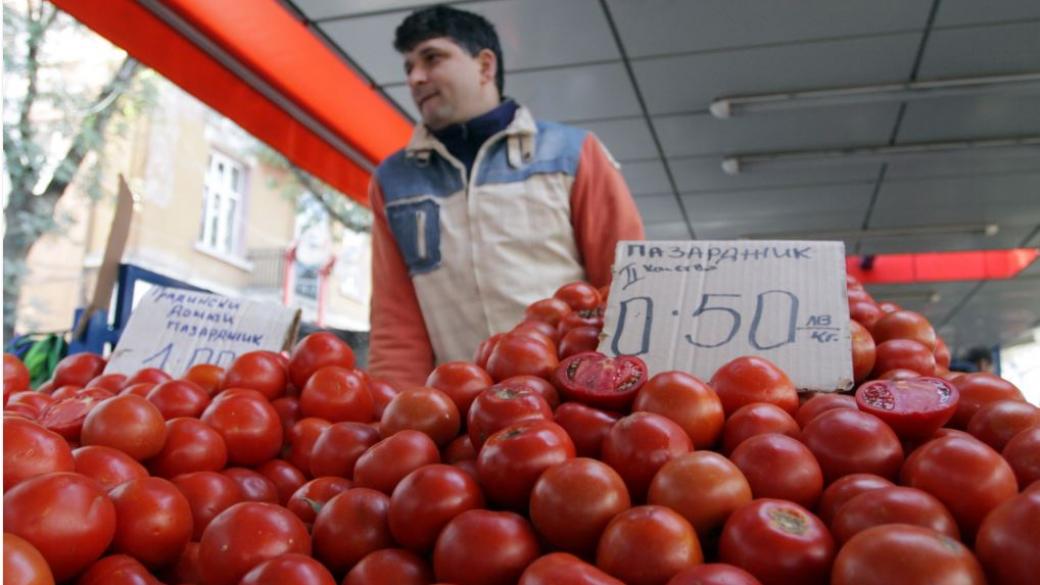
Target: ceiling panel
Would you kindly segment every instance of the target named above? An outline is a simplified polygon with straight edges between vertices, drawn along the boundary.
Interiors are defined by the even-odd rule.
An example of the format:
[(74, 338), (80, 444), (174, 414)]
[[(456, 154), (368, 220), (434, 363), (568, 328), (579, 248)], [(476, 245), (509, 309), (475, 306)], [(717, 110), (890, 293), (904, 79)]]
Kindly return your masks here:
[(659, 194), (655, 195), (649, 195), (635, 196), (634, 198), (641, 215), (644, 224), (657, 223), (666, 223), (673, 222), (678, 218), (682, 217), (678, 203), (674, 195), (670, 194)]
[(957, 346), (964, 349), (977, 345), (991, 345), (996, 341), (1007, 342), (1016, 339), (1034, 327), (1040, 319), (1040, 278), (1017, 278), (1004, 281), (989, 281), (983, 284), (977, 293), (953, 317)]
[(979, 139), (1040, 134), (1040, 92), (1029, 95), (991, 96), (920, 101), (909, 103), (901, 124), (898, 138), (899, 142), (916, 142), (967, 139)]
[(679, 52), (693, 52), (754, 45), (800, 42), (805, 40), (923, 29), (928, 15), (931, 0), (789, 0), (765, 2), (758, 0), (660, 0), (650, 3), (640, 0), (608, 0), (608, 4), (628, 54), (633, 57)]
[(529, 107), (537, 118), (558, 121), (581, 120), (593, 120), (599, 118), (632, 117), (642, 114), (634, 90), (623, 65), (619, 63), (582, 66), (540, 71), (515, 73), (507, 77), (506, 93)]
[(1035, 148), (1030, 150), (1021, 150), (981, 151), (974, 153), (967, 153), (963, 156), (954, 156), (932, 157), (890, 161), (887, 167), (886, 180), (897, 179), (975, 175), (1030, 171), (1040, 172), (1040, 149)]
[(652, 224), (644, 225), (647, 239), (654, 240), (686, 240), (690, 238), (689, 228), (685, 222), (673, 222)]
[(997, 234), (990, 236), (979, 234), (932, 235), (926, 236), (903, 236), (888, 238), (863, 238), (859, 253), (866, 254), (907, 253), (954, 250), (1004, 249), (1018, 247), (1025, 238), (1029, 235), (1033, 228), (1024, 226), (1002, 228)]
[(668, 193), (672, 191), (663, 163), (659, 160), (622, 164), (621, 171), (632, 194), (636, 195)]
[(643, 117), (627, 119), (582, 123), (581, 127), (594, 133), (607, 148), (613, 157), (620, 162), (637, 159), (645, 159), (657, 157), (657, 151), (648, 125)]
[(1008, 21), (1015, 21), (1040, 18), (1040, 4), (1034, 0), (990, 0), (983, 2), (976, 0), (943, 0), (940, 4), (934, 23), (934, 27), (940, 27)]
[(683, 194), (684, 205), (695, 228), (699, 233), (701, 227), (716, 228), (747, 223), (772, 227), (767, 231), (820, 231), (840, 229), (854, 229), (860, 226), (873, 190), (873, 183), (860, 184), (764, 190), (755, 190), (718, 193)]
[[(501, 42), (506, 72), (620, 59), (620, 55), (604, 15), (597, 0), (570, 0), (563, 2), (552, 0), (497, 0), (467, 4), (463, 8), (482, 15), (494, 23)], [(409, 11), (404, 11), (326, 22), (319, 26), (380, 84), (405, 82), (401, 58), (392, 48), (393, 32)], [(512, 79), (506, 78), (507, 95)]]
[(412, 117), (413, 120), (420, 120), (420, 115), (412, 99), (410, 91), (407, 86), (386, 87), (385, 92)]
[(1040, 222), (1040, 174), (967, 177), (948, 179), (901, 181), (886, 181), (882, 186), (875, 207), (871, 225), (878, 228), (928, 224), (976, 224), (982, 222), (996, 222), (1003, 228), (1010, 226), (1033, 226)]
[(1040, 70), (1040, 21), (1006, 25), (933, 31), (929, 37), (919, 73), (919, 79), (932, 79), (950, 77), (1030, 72)]
[(976, 285), (975, 281), (964, 281), (962, 282), (938, 282), (909, 284), (867, 285), (866, 290), (879, 302), (887, 301), (894, 302), (907, 309), (922, 313), (937, 327)]
[(898, 106), (894, 104), (876, 104), (858, 107), (854, 116), (842, 107), (813, 111), (795, 111), (779, 112), (766, 116), (719, 120), (707, 114), (697, 115), (654, 117), (653, 121), (667, 156), (701, 156), (709, 154), (809, 149), (873, 145), (887, 142), (896, 118)]
[(840, 166), (829, 166), (812, 169), (776, 169), (750, 170), (734, 175), (726, 174), (721, 167), (722, 157), (718, 156), (692, 158), (677, 158), (669, 159), (669, 164), (679, 190), (685, 193), (691, 192), (753, 189), (771, 187), (798, 186), (873, 181), (877, 179), (880, 169), (880, 163), (852, 163)]
[(921, 33), (911, 33), (884, 37), (791, 45), (659, 58), (633, 62), (633, 69), (652, 114), (706, 110), (713, 99), (724, 96), (850, 85), (905, 81), (911, 72)]
[(411, 9), (429, 3), (418, 0), (290, 0), (292, 4), (301, 10), (309, 20), (315, 20), (333, 17), (355, 16), (361, 14), (372, 12), (381, 12), (398, 9)]

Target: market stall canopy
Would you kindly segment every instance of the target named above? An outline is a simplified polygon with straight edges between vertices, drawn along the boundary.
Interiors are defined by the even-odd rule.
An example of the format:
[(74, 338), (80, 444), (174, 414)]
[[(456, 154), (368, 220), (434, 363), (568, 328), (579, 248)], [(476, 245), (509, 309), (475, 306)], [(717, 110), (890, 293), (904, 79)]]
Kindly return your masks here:
[(411, 121), (275, 1), (151, 0), (54, 0), (56, 5), (227, 117), (307, 171), (359, 202), (367, 203), (367, 183), (375, 164), (405, 144), (411, 132)]

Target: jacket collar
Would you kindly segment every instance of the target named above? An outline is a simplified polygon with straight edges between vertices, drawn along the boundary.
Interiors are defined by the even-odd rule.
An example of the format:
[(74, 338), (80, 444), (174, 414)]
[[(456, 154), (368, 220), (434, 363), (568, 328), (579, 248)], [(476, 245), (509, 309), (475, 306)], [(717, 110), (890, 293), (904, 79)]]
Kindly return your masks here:
[[(537, 133), (537, 126), (535, 120), (529, 110), (522, 104), (517, 108), (513, 121), (505, 128), (505, 134), (509, 141), (509, 155), (510, 163), (514, 166), (520, 166), (519, 160), (529, 160), (533, 154), (534, 137)], [(420, 122), (415, 128), (405, 151), (407, 157), (427, 160), (431, 151), (436, 151), (443, 154), (448, 151), (426, 126)]]

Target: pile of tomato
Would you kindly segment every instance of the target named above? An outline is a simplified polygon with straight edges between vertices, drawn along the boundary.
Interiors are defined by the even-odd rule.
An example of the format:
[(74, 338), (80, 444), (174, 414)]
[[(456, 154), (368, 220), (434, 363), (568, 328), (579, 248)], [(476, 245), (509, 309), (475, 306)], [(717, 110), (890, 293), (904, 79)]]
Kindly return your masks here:
[(393, 585), (429, 584), (644, 585), (1033, 583), (1040, 575), (1040, 415), (1014, 385), (990, 373), (949, 373), (949, 353), (925, 317), (873, 299), (852, 279), (848, 287), (856, 393), (801, 396), (784, 371), (762, 357), (744, 356), (724, 365), (707, 381), (679, 371), (650, 374), (640, 358), (597, 354), (607, 291), (576, 282), (529, 306), (521, 324), (480, 344), (473, 361), (440, 364), (421, 387), (397, 388), (356, 368), (351, 348), (330, 333), (311, 334), (288, 355), (263, 351), (244, 354), (227, 367), (196, 365), (178, 380), (152, 367), (131, 375), (103, 374), (105, 359), (92, 353), (67, 356), (44, 386), (32, 391), (27, 370), (14, 356), (4, 356), (4, 584)]

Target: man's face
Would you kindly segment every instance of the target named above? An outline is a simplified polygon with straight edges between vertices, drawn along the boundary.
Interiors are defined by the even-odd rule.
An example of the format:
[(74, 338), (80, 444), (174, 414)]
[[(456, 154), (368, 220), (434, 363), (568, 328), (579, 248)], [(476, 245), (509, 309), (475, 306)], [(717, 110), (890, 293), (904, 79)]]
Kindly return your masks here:
[[(486, 112), (487, 92), (486, 82), (494, 83), (494, 56), (488, 49), (473, 57), (464, 49), (447, 37), (438, 37), (421, 42), (404, 55), (407, 80), (413, 100), (417, 107), (425, 124), (432, 129), (438, 130), (452, 124), (465, 121)], [(491, 59), (490, 74), (488, 78), (488, 55)]]

